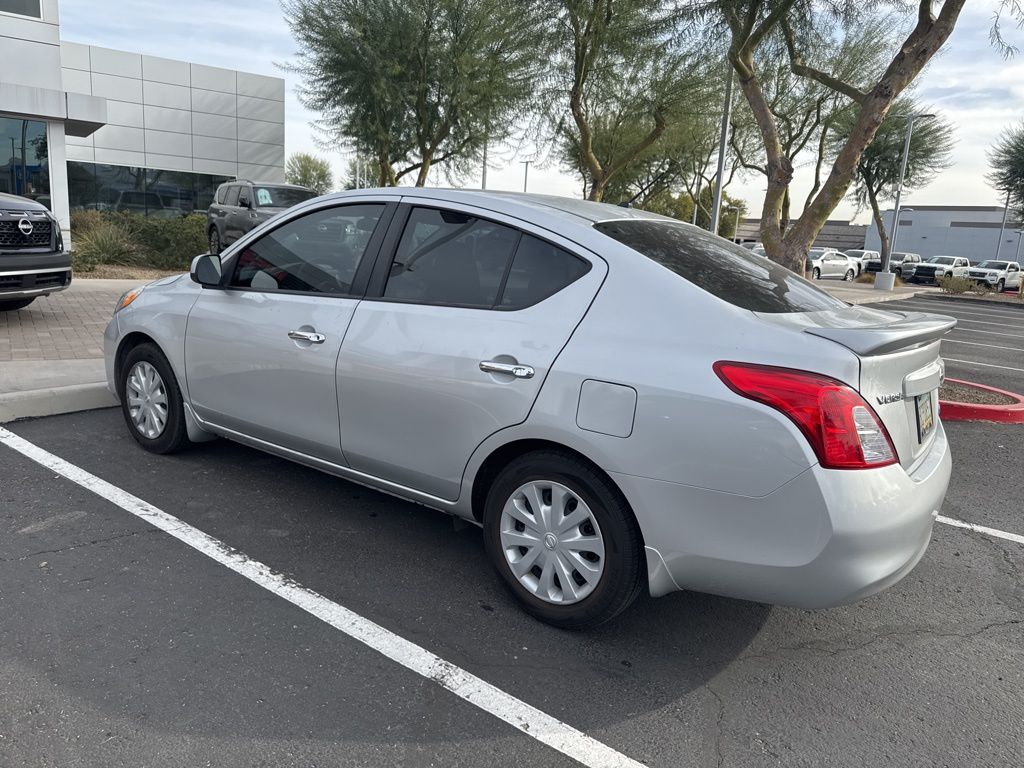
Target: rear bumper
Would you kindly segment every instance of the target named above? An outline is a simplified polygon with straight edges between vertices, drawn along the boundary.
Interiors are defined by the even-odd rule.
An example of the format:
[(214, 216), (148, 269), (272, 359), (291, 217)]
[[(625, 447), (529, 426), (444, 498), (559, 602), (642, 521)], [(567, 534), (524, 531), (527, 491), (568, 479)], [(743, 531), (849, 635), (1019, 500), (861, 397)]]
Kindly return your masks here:
[(655, 597), (682, 588), (768, 603), (815, 609), (851, 603), (893, 585), (911, 571), (927, 549), (934, 520), (944, 499), (951, 472), (951, 458), (945, 434), (940, 424), (931, 448), (909, 475), (899, 464), (875, 470), (851, 471), (826, 470), (816, 465), (765, 497), (744, 497), (626, 475), (614, 476), (635, 510), (647, 545), (650, 591)]
[(69, 287), (72, 279), (71, 253), (59, 253), (23, 254), (6, 253), (0, 256), (0, 300), (6, 300), (40, 296), (64, 290)]

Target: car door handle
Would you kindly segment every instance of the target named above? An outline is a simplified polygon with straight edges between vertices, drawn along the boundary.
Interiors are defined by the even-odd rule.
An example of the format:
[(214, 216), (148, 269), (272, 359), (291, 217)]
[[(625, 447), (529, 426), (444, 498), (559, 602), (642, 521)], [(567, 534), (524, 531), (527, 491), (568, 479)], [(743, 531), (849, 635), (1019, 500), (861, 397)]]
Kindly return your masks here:
[(326, 336), (320, 333), (297, 330), (293, 330), (288, 333), (289, 338), (296, 341), (304, 341), (316, 344), (321, 344), (325, 342)]
[(496, 373), (512, 375), (517, 378), (526, 379), (531, 378), (535, 375), (535, 371), (533, 367), (526, 365), (502, 363), (490, 361), (483, 361), (478, 365), (481, 371), (489, 373)]

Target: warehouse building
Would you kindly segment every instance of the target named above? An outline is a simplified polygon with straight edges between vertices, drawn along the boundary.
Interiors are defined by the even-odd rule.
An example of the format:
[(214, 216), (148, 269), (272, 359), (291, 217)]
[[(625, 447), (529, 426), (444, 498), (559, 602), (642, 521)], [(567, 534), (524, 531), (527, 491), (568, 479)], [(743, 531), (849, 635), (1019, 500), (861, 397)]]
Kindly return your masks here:
[[(966, 257), (973, 262), (996, 258), (997, 248), (1000, 258), (1019, 260), (1021, 253), (1021, 225), (1011, 213), (1003, 227), (1004, 208), (999, 206), (935, 206), (911, 205), (901, 209), (900, 223), (895, 250), (920, 254), (924, 257), (943, 255)], [(865, 248), (878, 250), (880, 240), (876, 229), (873, 225), (867, 232)], [(887, 232), (891, 232), (893, 210), (881, 212)]]

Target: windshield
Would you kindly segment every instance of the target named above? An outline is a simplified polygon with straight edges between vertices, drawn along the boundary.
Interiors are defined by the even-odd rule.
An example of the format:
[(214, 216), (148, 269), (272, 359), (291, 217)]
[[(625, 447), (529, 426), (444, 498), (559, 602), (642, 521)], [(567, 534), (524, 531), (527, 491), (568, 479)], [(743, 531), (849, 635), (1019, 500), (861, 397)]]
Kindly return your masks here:
[(718, 298), (747, 310), (767, 313), (808, 312), (846, 308), (846, 304), (801, 278), (791, 271), (767, 259), (758, 257), (729, 241), (694, 227), (680, 223), (641, 219), (600, 222), (594, 225), (595, 229), (629, 247)]
[(932, 257), (928, 259), (927, 258), (926, 263), (932, 264), (953, 265), (954, 259), (950, 257)]
[(1002, 261), (996, 261), (986, 260), (978, 264), (977, 267), (983, 269), (1001, 270), (1006, 269), (1008, 262)]
[(255, 186), (254, 191), (255, 198), (254, 203), (257, 207), (266, 207), (287, 208), (310, 199), (316, 196), (313, 192), (299, 188), (268, 186)]

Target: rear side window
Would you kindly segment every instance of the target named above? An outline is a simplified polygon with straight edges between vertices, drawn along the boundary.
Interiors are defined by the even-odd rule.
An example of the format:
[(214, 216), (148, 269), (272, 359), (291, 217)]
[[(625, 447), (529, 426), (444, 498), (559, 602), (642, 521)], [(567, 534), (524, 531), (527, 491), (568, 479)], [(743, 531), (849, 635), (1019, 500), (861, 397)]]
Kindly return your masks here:
[(846, 304), (814, 286), (786, 268), (715, 235), (681, 223), (640, 219), (600, 222), (594, 225), (597, 230), (647, 257), (669, 270), (722, 300), (747, 310), (768, 313), (809, 312), (845, 308)]
[(394, 259), (384, 293), (384, 297), (423, 303), (492, 308), (496, 303), (508, 268), (521, 237), (518, 230), (461, 213), (424, 208), (414, 208), (411, 212)]
[(512, 263), (499, 306), (504, 309), (517, 309), (533, 305), (553, 295), (586, 274), (590, 268), (590, 263), (551, 244), (524, 233)]

